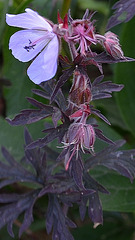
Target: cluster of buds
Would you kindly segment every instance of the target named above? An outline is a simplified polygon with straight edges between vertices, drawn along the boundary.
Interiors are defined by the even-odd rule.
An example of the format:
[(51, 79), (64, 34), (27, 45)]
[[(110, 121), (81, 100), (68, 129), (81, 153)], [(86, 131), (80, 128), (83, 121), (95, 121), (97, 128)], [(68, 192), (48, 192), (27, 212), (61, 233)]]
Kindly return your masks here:
[(65, 156), (65, 167), (66, 171), (69, 167), (69, 164), (72, 159), (73, 156), (76, 155), (76, 160), (78, 157), (78, 151), (80, 150), (85, 153), (85, 148), (89, 152), (93, 154), (94, 153), (95, 133), (94, 129), (92, 125), (86, 123), (88, 117), (91, 113), (89, 103), (91, 100), (91, 90), (88, 77), (81, 73), (77, 70), (75, 70), (73, 76), (73, 83), (71, 89), (69, 93), (69, 103), (68, 107), (67, 112), (71, 121), (73, 121), (64, 137), (63, 142), (65, 148), (69, 148)]
[(118, 36), (110, 31), (106, 32), (104, 36), (96, 33), (94, 23), (95, 23), (94, 19), (93, 21), (91, 20), (93, 16), (96, 13), (90, 13), (90, 15), (88, 10), (87, 9), (82, 19), (73, 20), (71, 16), (69, 10), (69, 13), (65, 15), (64, 20), (60, 19), (60, 15), (58, 12), (58, 22), (59, 24), (54, 25), (55, 32), (59, 38), (63, 37), (65, 38), (63, 39), (69, 43), (73, 43), (78, 48), (73, 48), (77, 51), (76, 56), (79, 52), (82, 55), (87, 55), (87, 53), (91, 53), (92, 54), (91, 46), (92, 44), (96, 45), (97, 43), (101, 44), (107, 53), (116, 59), (123, 59), (124, 55), (119, 42)]
[[(84, 74), (77, 69), (73, 73), (73, 81), (72, 86), (69, 93), (67, 114), (69, 115), (70, 120), (73, 120), (73, 122), (69, 128), (63, 139), (64, 148), (69, 149), (65, 155), (65, 169), (67, 170), (72, 159), (75, 154), (76, 156), (76, 161), (78, 158), (78, 151), (80, 150), (85, 153), (85, 149), (93, 154), (94, 152), (95, 135), (95, 131), (93, 126), (87, 123), (87, 119), (91, 113), (89, 102), (92, 100), (91, 85), (89, 78)], [(124, 57), (123, 53), (120, 46), (118, 38), (115, 34), (111, 32), (107, 32), (104, 36), (95, 33), (94, 21), (91, 21), (93, 14), (89, 14), (87, 10), (82, 20), (73, 20), (69, 13), (69, 23), (67, 20), (67, 14), (62, 22), (59, 20), (62, 31), (65, 27), (65, 41), (67, 41), (72, 48), (72, 54), (74, 59), (79, 53), (81, 56), (85, 56), (89, 55), (93, 56), (94, 54), (91, 49), (92, 44), (96, 45), (97, 43), (101, 44), (108, 54), (112, 56), (115, 59), (123, 59)]]

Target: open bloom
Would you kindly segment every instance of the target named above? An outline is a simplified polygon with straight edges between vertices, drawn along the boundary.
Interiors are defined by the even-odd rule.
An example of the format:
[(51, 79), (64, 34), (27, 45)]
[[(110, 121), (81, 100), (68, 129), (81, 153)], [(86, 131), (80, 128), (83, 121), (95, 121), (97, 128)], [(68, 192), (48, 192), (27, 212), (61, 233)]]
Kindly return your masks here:
[(95, 37), (93, 22), (91, 22), (88, 18), (87, 20), (83, 19), (84, 20), (76, 20), (72, 21), (72, 33), (70, 37), (68, 37), (69, 40), (75, 42), (73, 43), (78, 44), (78, 48), (77, 51), (81, 51), (79, 52), (83, 55), (85, 55), (89, 49), (90, 52), (90, 48), (91, 44), (95, 44), (96, 46), (97, 41)]
[(33, 60), (27, 71), (29, 77), (34, 83), (39, 84), (44, 81), (51, 79), (55, 75), (57, 68), (57, 63), (59, 48), (59, 41), (56, 34), (53, 31), (53, 27), (46, 19), (42, 17), (36, 12), (28, 8), (27, 8), (25, 13), (14, 15), (10, 14), (6, 14), (6, 21), (8, 25), (21, 28), (25, 30), (21, 30), (12, 35), (9, 42), (9, 49), (11, 49), (14, 57), (23, 62), (27, 62)]

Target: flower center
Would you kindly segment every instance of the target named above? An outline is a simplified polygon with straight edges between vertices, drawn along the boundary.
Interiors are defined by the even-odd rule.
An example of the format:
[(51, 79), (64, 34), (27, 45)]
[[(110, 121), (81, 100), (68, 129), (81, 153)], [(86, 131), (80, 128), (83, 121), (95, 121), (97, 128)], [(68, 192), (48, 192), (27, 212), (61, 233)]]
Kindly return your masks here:
[(36, 45), (35, 43), (31, 43), (33, 42), (29, 39), (29, 45), (24, 47), (24, 50), (25, 48), (28, 53), (32, 48), (33, 50)]

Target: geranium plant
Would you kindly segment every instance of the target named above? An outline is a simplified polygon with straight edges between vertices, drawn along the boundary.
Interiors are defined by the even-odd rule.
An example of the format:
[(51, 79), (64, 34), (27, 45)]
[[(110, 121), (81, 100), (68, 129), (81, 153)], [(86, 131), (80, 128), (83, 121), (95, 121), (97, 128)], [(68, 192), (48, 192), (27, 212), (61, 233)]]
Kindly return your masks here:
[[(87, 208), (90, 219), (94, 223), (94, 228), (103, 223), (102, 203), (98, 193), (109, 194), (108, 190), (93, 178), (91, 174), (91, 169), (101, 166), (111, 169), (128, 178), (133, 182), (135, 175), (135, 161), (134, 163), (135, 150), (119, 150), (120, 147), (124, 145), (125, 141), (123, 140), (114, 141), (109, 138), (108, 134), (103, 132), (98, 125), (98, 117), (107, 124), (111, 125), (110, 121), (106, 118), (100, 110), (95, 108), (95, 100), (110, 98), (112, 93), (121, 91), (124, 87), (123, 84), (116, 84), (109, 80), (104, 82), (104, 77), (103, 64), (109, 64), (123, 62), (131, 62), (135, 59), (125, 56), (120, 43), (119, 38), (116, 34), (109, 30), (111, 27), (120, 23), (119, 16), (119, 12), (127, 11), (127, 17), (125, 21), (128, 21), (133, 15), (124, 0), (120, 0), (114, 5), (114, 9), (121, 7), (109, 20), (106, 33), (104, 35), (97, 33), (95, 22), (96, 14), (92, 11), (86, 10), (82, 19), (73, 19), (70, 9), (62, 19), (58, 10), (57, 23), (56, 24), (42, 16), (30, 8), (26, 8), (24, 13), (6, 15), (6, 23), (10, 26), (21, 28), (12, 35), (9, 41), (9, 48), (15, 58), (22, 62), (32, 61), (27, 70), (28, 78), (36, 84), (32, 91), (36, 96), (42, 97), (43, 101), (39, 101), (35, 98), (28, 97), (27, 100), (33, 107), (29, 109), (24, 109), (12, 119), (8, 117), (7, 120), (10, 125), (15, 126), (31, 124), (44, 119), (52, 119), (51, 123), (46, 121), (44, 132), (46, 137), (33, 140), (27, 128), (25, 128), (25, 144), (24, 149), (25, 155), (22, 162), (16, 161), (6, 148), (2, 146), (2, 153), (6, 162), (0, 161), (0, 188), (16, 183), (32, 183), (34, 187), (28, 191), (21, 193), (0, 193), (0, 206), (0, 228), (6, 225), (9, 234), (14, 238), (14, 234), (12, 228), (15, 221), (21, 213), (25, 214), (19, 230), (19, 239), (23, 232), (27, 230), (33, 221), (33, 210), (35, 202), (44, 196), (48, 196), (48, 205), (45, 216), (45, 225), (48, 234), (52, 233), (52, 240), (71, 240), (73, 237), (69, 229), (77, 226), (68, 216), (68, 210), (72, 208), (73, 204), (77, 204), (79, 211), (81, 220), (84, 220)], [(95, 149), (95, 143), (98, 139), (107, 143), (107, 147), (98, 152)], [(91, 74), (87, 67), (94, 65), (98, 70), (99, 75), (94, 81), (91, 77)], [(59, 152), (47, 145), (57, 138), (57, 147)], [(68, 54), (68, 58), (63, 52), (63, 44), (67, 44)], [(69, 89), (64, 95), (63, 93), (66, 81), (69, 81)], [(102, 52), (97, 52), (97, 46), (101, 46)], [(129, 1), (133, 4), (134, 0)], [(40, 85), (37, 89), (36, 85)]]

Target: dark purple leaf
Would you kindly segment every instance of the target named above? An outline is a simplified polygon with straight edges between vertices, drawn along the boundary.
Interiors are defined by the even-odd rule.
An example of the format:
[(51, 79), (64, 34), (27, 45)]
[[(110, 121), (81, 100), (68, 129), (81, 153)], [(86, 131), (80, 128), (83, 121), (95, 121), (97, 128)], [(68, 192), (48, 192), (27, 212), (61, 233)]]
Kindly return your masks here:
[(125, 86), (118, 84), (112, 83), (111, 81), (101, 82), (103, 78), (103, 76), (102, 75), (97, 78), (96, 78), (92, 84), (92, 89), (91, 87), (92, 95), (92, 100), (100, 99), (103, 98), (107, 98), (111, 97), (111, 93), (114, 92), (122, 91), (120, 90)]
[[(80, 203), (78, 203), (79, 205), (80, 216), (83, 221), (86, 213), (86, 211), (88, 199), (90, 204), (88, 209), (89, 215), (91, 219), (95, 224), (98, 223), (102, 223), (103, 220), (102, 215), (102, 210), (100, 202), (98, 195), (98, 191), (102, 192), (103, 193), (108, 194), (109, 192), (101, 185), (91, 177), (87, 171), (85, 171), (83, 176), (84, 184), (85, 188), (88, 189), (92, 189), (95, 191), (91, 194), (82, 196), (81, 199)], [(95, 203), (94, 201), (95, 198)]]
[(32, 109), (22, 110), (20, 114), (16, 115), (14, 119), (12, 120), (8, 118), (6, 119), (10, 125), (15, 126), (29, 124), (36, 122), (47, 117), (52, 115), (53, 111), (53, 107), (45, 105), (45, 108), (39, 109)]
[(103, 150), (95, 155), (96, 156), (89, 158), (86, 162), (86, 166), (84, 166), (88, 169), (97, 165), (102, 165), (110, 169), (112, 169), (116, 171), (122, 175), (129, 178), (130, 178), (131, 182), (135, 176), (135, 160), (134, 162), (135, 156), (135, 150), (122, 150), (116, 151), (118, 148), (122, 146), (125, 142), (126, 141), (118, 140), (120, 141), (116, 141), (115, 144), (108, 147)]
[[(57, 161), (58, 161), (64, 160), (65, 156), (69, 150), (68, 146), (67, 148), (64, 148), (58, 156), (56, 160)], [(65, 161), (63, 161), (63, 162), (64, 162)]]
[[(135, 176), (131, 174), (130, 170), (125, 167), (125, 166), (120, 163), (114, 163), (114, 168), (111, 163), (110, 169), (113, 169), (118, 172), (122, 175), (130, 179), (131, 183), (133, 182), (134, 177)], [(107, 164), (108, 169), (109, 168), (109, 164)]]
[(54, 107), (52, 116), (52, 120), (55, 128), (57, 127), (57, 122), (62, 118), (62, 114), (60, 110), (59, 109)]
[(1, 194), (0, 195), (0, 203), (10, 203), (15, 202), (19, 200), (20, 200), (20, 194), (12, 193), (9, 194), (3, 193)]
[(51, 96), (51, 102), (53, 102), (57, 94), (60, 89), (65, 83), (73, 73), (73, 70), (75, 69), (71, 68), (70, 69), (64, 70), (63, 74), (62, 74), (57, 82), (56, 86), (55, 87)]
[(94, 95), (92, 100), (104, 99), (105, 98), (111, 98), (113, 96), (111, 94), (103, 93), (98, 93)]
[(70, 174), (73, 178), (75, 182), (75, 183), (79, 188), (79, 189), (83, 191), (84, 190), (85, 190), (83, 182), (83, 164), (80, 156), (78, 154), (78, 157), (74, 156), (71, 161), (69, 165), (69, 172)]
[(65, 134), (65, 133), (68, 129), (69, 123), (66, 123), (66, 122), (62, 124), (56, 128), (47, 129), (47, 133), (48, 131), (49, 133), (46, 137), (39, 139), (36, 141), (35, 141), (27, 146), (28, 149), (32, 149), (38, 147), (42, 148), (43, 147), (50, 142), (57, 138), (58, 138), (60, 142), (61, 142)]
[(70, 219), (67, 217), (66, 218), (66, 225), (70, 227), (71, 228), (76, 228), (77, 227), (75, 223)]
[[(39, 149), (35, 148), (37, 149), (25, 149), (25, 153), (26, 161), (29, 161), (27, 162), (31, 163), (35, 170), (38, 178), (39, 178), (39, 181), (44, 182), (46, 173), (46, 155), (45, 151), (43, 154)], [(25, 134), (24, 134), (26, 146), (32, 143), (33, 141), (26, 127), (25, 129)]]
[(1, 150), (2, 154), (7, 162), (9, 163), (9, 165), (13, 167), (13, 166), (17, 168), (21, 166), (19, 165), (21, 164), (17, 163), (17, 161), (14, 161), (16, 160), (12, 157), (11, 153), (10, 155), (9, 153), (4, 146), (3, 148), (2, 146)]
[(111, 124), (106, 117), (102, 114), (101, 113), (99, 110), (92, 108), (91, 109), (91, 114), (92, 114), (96, 115), (108, 124), (111, 125)]
[[(59, 91), (56, 97), (55, 96), (55, 101), (61, 110), (64, 111), (66, 110), (66, 101), (64, 96), (60, 88)], [(32, 90), (33, 93), (46, 99), (49, 99), (49, 101), (51, 97), (50, 95), (51, 93), (52, 95), (52, 93), (54, 89), (55, 85), (51, 88), (51, 91), (50, 94), (48, 94), (47, 95), (45, 91), (37, 89)], [(44, 89), (43, 86), (42, 88)]]
[[(55, 196), (51, 195), (50, 195), (49, 199), (49, 203), (47, 212), (46, 221), (47, 232), (48, 232), (49, 234), (52, 229), (53, 226), (53, 232), (52, 237), (53, 235), (53, 240), (59, 239), (64, 240), (73, 240), (73, 238), (68, 229), (67, 224), (69, 225), (69, 219), (65, 216), (59, 203), (57, 198)], [(73, 228), (73, 223), (72, 226)]]
[(45, 92), (46, 91), (44, 91), (40, 89), (32, 89), (32, 92), (37, 95), (49, 100), (50, 100), (50, 94)]
[(14, 238), (13, 227), (14, 220), (13, 222), (13, 220), (11, 221), (7, 224), (7, 230), (9, 234), (12, 238)]
[(105, 142), (109, 144), (114, 144), (114, 142), (105, 136), (103, 134), (102, 130), (95, 128), (96, 137)]
[(28, 228), (31, 224), (33, 221), (33, 208), (35, 203), (37, 199), (38, 194), (36, 193), (37, 194), (33, 194), (32, 199), (31, 199), (29, 208), (25, 211), (24, 218), (23, 222), (19, 230), (19, 238), (20, 238), (23, 232), (28, 229)]
[(45, 146), (44, 149), (45, 149), (46, 157), (47, 161), (51, 163), (54, 162), (52, 163), (56, 163), (56, 160), (59, 154), (57, 154), (59, 153), (47, 146)]
[(87, 205), (88, 198), (86, 197), (87, 198), (82, 198), (82, 199), (79, 205), (79, 211), (81, 220), (83, 221), (85, 217), (87, 208), (86, 203)]
[[(52, 92), (53, 88), (54, 89), (56, 81), (55, 79), (50, 79), (52, 80), (46, 81), (41, 83), (40, 86), (45, 92), (46, 95), (47, 93), (48, 98), (46, 99), (50, 99)], [(45, 98), (46, 98), (45, 94), (44, 97)]]
[(85, 170), (83, 177), (85, 187), (88, 189), (92, 189), (96, 191), (98, 191), (105, 194), (109, 194), (108, 190), (105, 189), (107, 188), (105, 188), (94, 179), (91, 177), (89, 173)]
[(97, 85), (103, 80), (104, 76), (105, 75), (101, 75), (95, 79), (92, 84), (93, 88), (94, 87)]
[(88, 210), (89, 216), (94, 223), (94, 227), (98, 226), (99, 224), (103, 224), (103, 215), (101, 203), (97, 192), (94, 193), (89, 196), (89, 205)]
[(70, 190), (66, 192), (68, 194), (60, 194), (60, 199), (62, 202), (70, 207), (74, 206), (73, 205), (73, 203), (75, 203), (79, 202), (80, 204), (81, 196), (82, 196), (80, 192), (78, 190), (74, 190), (70, 191)]
[(27, 98), (27, 99), (33, 106), (38, 108), (41, 109), (48, 108), (46, 107), (50, 108), (50, 106), (42, 103), (32, 98), (28, 97)]
[(120, 1), (116, 2), (112, 8), (112, 9), (116, 11), (114, 13), (111, 17), (108, 22), (107, 26), (107, 30), (108, 30), (113, 27), (123, 22), (127, 22), (134, 17), (135, 13), (135, 0), (118, 0)]
[(53, 225), (54, 221), (53, 214), (53, 207), (54, 201), (52, 195), (49, 195), (49, 200), (46, 216), (46, 229), (48, 234), (50, 234), (50, 233), (52, 230)]
[[(7, 195), (7, 198), (9, 198), (8, 202), (10, 203), (1, 207), (0, 208), (0, 227), (1, 229), (4, 225), (8, 224), (8, 230), (12, 237), (13, 235), (12, 228), (12, 224), (14, 220), (16, 220), (21, 213), (25, 211), (26, 211), (31, 208), (31, 205), (38, 195), (39, 190), (34, 190), (29, 193), (20, 195), (20, 198), (18, 194), (16, 194), (16, 200), (15, 198), (15, 194), (14, 197), (11, 193), (11, 201), (10, 201), (10, 195)], [(13, 199), (15, 201), (12, 203)], [(3, 199), (4, 201), (4, 198)], [(5, 201), (4, 202), (5, 204)]]
[(99, 164), (100, 162), (100, 157), (101, 159), (103, 155), (103, 159), (106, 155), (106, 154), (108, 155), (112, 153), (115, 153), (117, 149), (121, 147), (125, 144), (125, 140), (119, 140), (114, 143), (116, 144), (110, 145), (109, 146), (105, 148), (101, 151), (97, 153), (96, 154), (95, 156), (91, 156), (85, 163), (85, 169), (89, 169), (94, 167), (94, 166)]
[(63, 69), (68, 68), (70, 68), (72, 65), (72, 61), (71, 63), (67, 56), (64, 56), (64, 57), (61, 55), (59, 55), (59, 59), (60, 65)]
[(3, 178), (4, 180), (0, 182), (0, 187), (2, 188), (4, 186), (11, 184), (15, 182), (21, 181), (22, 182), (38, 182), (38, 180), (36, 176), (32, 173), (24, 168), (21, 164), (16, 161), (15, 160), (7, 150), (3, 147), (2, 148), (2, 152), (4, 157), (8, 164), (2, 163), (4, 162), (0, 162), (0, 178)]
[(38, 198), (39, 197), (43, 196), (48, 193), (59, 194), (59, 195), (69, 191), (74, 185), (74, 181), (73, 183), (72, 179), (69, 178), (69, 175), (67, 178), (59, 179), (59, 177), (57, 174), (55, 177), (50, 177), (49, 180), (54, 183), (49, 183), (44, 187), (43, 187), (39, 193), (39, 194)]
[(96, 62), (99, 63), (103, 64), (101, 63), (106, 63), (111, 64), (121, 62), (128, 62), (135, 61), (135, 59), (127, 57), (125, 57), (121, 59), (116, 59), (112, 57), (113, 56), (107, 54), (106, 52), (102, 52), (102, 53), (95, 55), (97, 56), (91, 57), (90, 57), (86, 59), (87, 61), (92, 59)]

